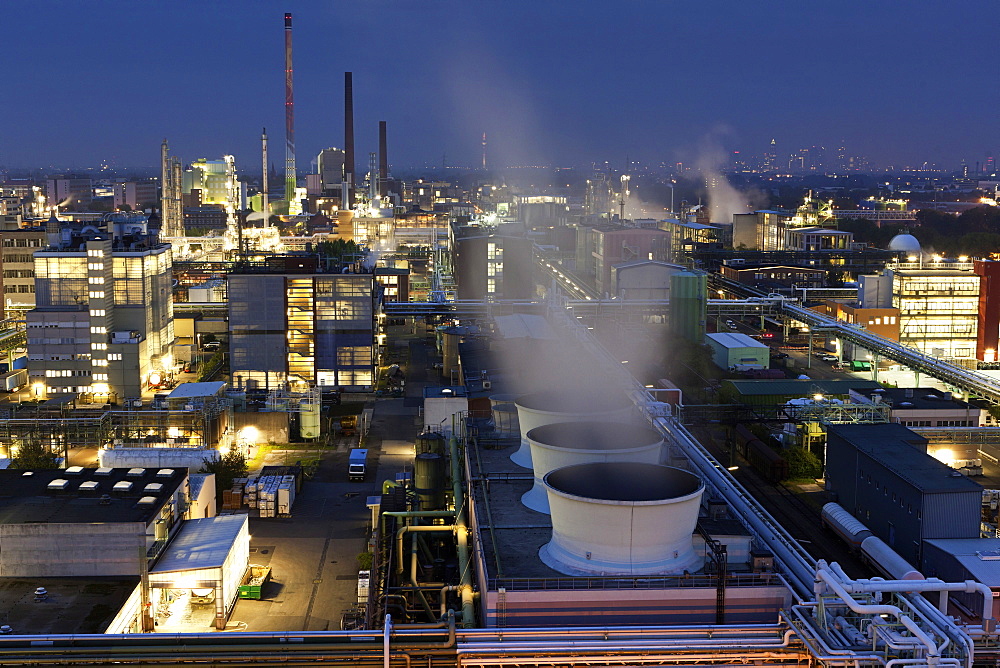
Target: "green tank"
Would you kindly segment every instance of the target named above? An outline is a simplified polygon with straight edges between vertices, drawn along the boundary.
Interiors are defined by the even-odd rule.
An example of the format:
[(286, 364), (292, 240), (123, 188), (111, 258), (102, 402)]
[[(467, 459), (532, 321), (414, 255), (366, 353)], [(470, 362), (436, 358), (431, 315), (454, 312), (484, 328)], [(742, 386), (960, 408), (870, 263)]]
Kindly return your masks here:
[(426, 452), (416, 455), (414, 462), (414, 484), (421, 510), (439, 510), (444, 508), (446, 483), (445, 476), (445, 459), (440, 453)]
[(672, 274), (670, 282), (670, 327), (675, 334), (696, 343), (703, 343), (706, 329), (707, 305), (707, 274), (701, 272), (683, 271)]

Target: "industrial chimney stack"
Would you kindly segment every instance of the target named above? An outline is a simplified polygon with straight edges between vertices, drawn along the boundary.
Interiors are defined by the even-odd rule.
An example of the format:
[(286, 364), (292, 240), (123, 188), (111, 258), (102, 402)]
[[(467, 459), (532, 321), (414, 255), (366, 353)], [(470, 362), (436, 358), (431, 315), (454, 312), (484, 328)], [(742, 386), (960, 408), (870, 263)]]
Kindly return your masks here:
[(387, 130), (386, 121), (379, 121), (379, 157), (378, 180), (378, 193), (383, 202), (388, 195), (388, 170), (387, 147)]
[(290, 207), (295, 197), (296, 177), (294, 129), (293, 73), (292, 58), (292, 16), (289, 12), (284, 15), (285, 45), (285, 102), (286, 138), (285, 198)]
[(345, 156), (344, 169), (344, 180), (347, 185), (347, 191), (348, 201), (344, 203), (343, 208), (349, 209), (353, 208), (354, 200), (355, 174), (354, 131), (353, 100), (353, 85), (351, 72), (345, 72), (345, 145), (344, 152)]

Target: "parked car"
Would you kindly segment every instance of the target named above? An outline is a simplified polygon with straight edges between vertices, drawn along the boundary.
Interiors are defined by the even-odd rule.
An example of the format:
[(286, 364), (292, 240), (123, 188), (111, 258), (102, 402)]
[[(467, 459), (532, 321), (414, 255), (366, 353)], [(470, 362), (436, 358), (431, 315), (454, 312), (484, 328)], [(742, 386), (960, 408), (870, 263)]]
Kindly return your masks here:
[(221, 347), (221, 342), (217, 341), (211, 341), (203, 345), (203, 349), (206, 351), (218, 351)]
[(818, 353), (816, 356), (820, 359), (831, 364), (839, 362), (839, 358), (835, 355), (827, 353)]

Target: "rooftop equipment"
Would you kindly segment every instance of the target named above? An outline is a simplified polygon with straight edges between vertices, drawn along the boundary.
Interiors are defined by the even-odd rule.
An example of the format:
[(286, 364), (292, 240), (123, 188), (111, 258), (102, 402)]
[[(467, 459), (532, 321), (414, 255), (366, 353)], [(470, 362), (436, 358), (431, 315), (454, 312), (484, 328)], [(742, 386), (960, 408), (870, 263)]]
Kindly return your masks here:
[(545, 425), (531, 430), (527, 433), (534, 473), (534, 485), (521, 499), (524, 505), (539, 512), (549, 513), (548, 497), (543, 479), (550, 471), (570, 465), (600, 462), (637, 462), (655, 464), (660, 462), (663, 439), (658, 432), (643, 425), (593, 422), (575, 422)]
[(546, 565), (562, 573), (575, 576), (679, 574), (700, 569), (703, 560), (695, 553), (692, 535), (696, 527), (704, 484), (700, 478), (690, 472), (666, 466), (629, 462), (577, 464), (550, 471), (545, 478), (553, 529), (552, 539), (540, 549), (539, 556)]
[(524, 468), (532, 468), (531, 452), (526, 435), (531, 429), (548, 424), (585, 421), (626, 422), (630, 420), (632, 415), (632, 404), (624, 394), (581, 390), (571, 390), (557, 393), (539, 392), (520, 396), (515, 402), (521, 437), (521, 445), (518, 451), (511, 455), (511, 461)]

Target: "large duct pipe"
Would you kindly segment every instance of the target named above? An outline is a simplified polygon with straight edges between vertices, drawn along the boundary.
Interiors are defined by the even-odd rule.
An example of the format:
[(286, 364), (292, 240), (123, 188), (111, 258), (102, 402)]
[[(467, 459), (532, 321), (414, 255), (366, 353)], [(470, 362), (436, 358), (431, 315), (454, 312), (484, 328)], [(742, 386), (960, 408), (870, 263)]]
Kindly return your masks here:
[(292, 16), (289, 12), (284, 15), (285, 35), (285, 102), (286, 138), (285, 200), (290, 204), (294, 200), (296, 183), (294, 128), (293, 75), (292, 56)]
[(353, 97), (353, 89), (352, 72), (345, 72), (345, 137), (344, 160), (344, 180), (347, 185), (347, 200), (341, 208), (352, 209), (354, 202), (355, 168)]
[(384, 200), (388, 194), (388, 180), (387, 139), (387, 128), (386, 121), (379, 121), (379, 157), (378, 180), (378, 194), (380, 198)]

